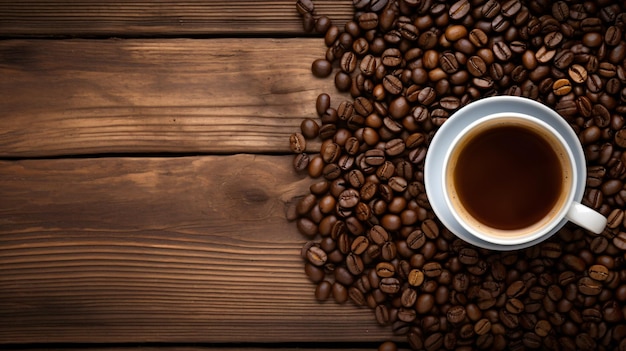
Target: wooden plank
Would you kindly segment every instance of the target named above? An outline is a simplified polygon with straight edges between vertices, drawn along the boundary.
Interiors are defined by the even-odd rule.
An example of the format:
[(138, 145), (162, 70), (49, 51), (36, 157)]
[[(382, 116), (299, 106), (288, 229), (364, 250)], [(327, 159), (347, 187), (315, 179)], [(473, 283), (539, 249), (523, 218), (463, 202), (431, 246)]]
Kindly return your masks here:
[(0, 40), (0, 157), (22, 157), (114, 153), (236, 153), (243, 152), (266, 153), (288, 152), (288, 136), (297, 130), (305, 117), (317, 118), (314, 99), (322, 92), (331, 92), (335, 103), (346, 97), (337, 93), (332, 79), (317, 79), (310, 73), (311, 62), (324, 55), (325, 49), (322, 39), (236, 39), (108, 40)]
[(299, 251), (306, 239), (284, 218), (286, 204), (295, 196), (305, 194), (312, 180), (291, 171), (291, 156), (223, 156), (172, 158), (115, 158), (6, 161), (0, 163), (0, 344), (37, 343), (43, 342), (74, 343), (177, 342), (181, 343), (274, 342), (377, 342), (392, 336), (390, 330), (378, 326), (371, 310), (347, 304), (341, 307), (333, 302), (317, 303), (313, 296), (314, 286), (305, 276)]
[[(300, 17), (295, 8), (296, 0), (279, 0), (265, 1), (243, 0), (226, 1), (216, 0), (157, 1), (137, 0), (132, 1), (114, 0), (93, 1), (87, 0), (42, 1), (36, 0), (24, 0), (20, 1), (0, 0), (0, 33), (5, 36), (145, 36), (216, 35), (220, 36), (238, 34), (269, 35), (300, 35), (304, 34)], [(353, 17), (353, 5), (351, 0), (314, 0), (318, 14), (327, 15), (341, 26)]]

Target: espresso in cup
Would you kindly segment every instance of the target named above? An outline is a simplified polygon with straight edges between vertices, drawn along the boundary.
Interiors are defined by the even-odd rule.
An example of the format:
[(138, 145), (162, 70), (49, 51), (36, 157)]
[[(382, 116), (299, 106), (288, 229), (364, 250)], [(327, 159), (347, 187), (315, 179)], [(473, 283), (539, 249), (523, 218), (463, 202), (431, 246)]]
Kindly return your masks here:
[(544, 226), (557, 216), (567, 203), (569, 190), (572, 184), (572, 166), (568, 156), (568, 152), (561, 140), (546, 131), (543, 126), (518, 116), (503, 114), (484, 122), (470, 129), (455, 145), (451, 153), (446, 174), (446, 181), (452, 206), (468, 225), (494, 235), (516, 236), (534, 231)]
[(560, 133), (543, 120), (523, 113), (501, 112), (480, 117), (459, 131), (448, 147), (444, 156), (442, 177), (443, 197), (451, 217), (442, 217), (447, 223), (457, 223), (466, 231), (481, 242), (485, 242), (504, 247), (514, 247), (535, 241), (545, 237), (559, 228), (566, 219), (597, 233), (601, 232), (607, 220), (602, 215), (576, 201), (575, 197), (579, 177), (572, 148)]

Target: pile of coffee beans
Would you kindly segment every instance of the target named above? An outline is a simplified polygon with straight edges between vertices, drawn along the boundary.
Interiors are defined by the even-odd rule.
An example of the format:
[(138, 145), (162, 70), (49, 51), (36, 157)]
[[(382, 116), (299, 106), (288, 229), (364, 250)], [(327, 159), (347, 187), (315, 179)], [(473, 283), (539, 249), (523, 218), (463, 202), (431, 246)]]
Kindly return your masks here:
[[(331, 101), (329, 94), (321, 93), (314, 104), (320, 119), (306, 119), (290, 138), (295, 168), (315, 179), (309, 194), (296, 199), (287, 216), (309, 240), (302, 250), (306, 274), (315, 285), (315, 298), (371, 308), (378, 323), (389, 326), (398, 335), (406, 335), (409, 346), (416, 350), (516, 350), (535, 349), (558, 350), (626, 350), (626, 124), (626, 5), (623, 1), (471, 0), (354, 0), (355, 18), (339, 28), (327, 17), (316, 12), (313, 1), (299, 0), (295, 3), (305, 30), (322, 34), (328, 51), (311, 65), (312, 74), (318, 78), (333, 77), (336, 89), (352, 96), (343, 101)], [(556, 110), (576, 132), (586, 153), (588, 175), (583, 203), (608, 216), (608, 227), (598, 236), (569, 224), (547, 241), (524, 250), (497, 252), (474, 247), (452, 235), (435, 217), (424, 189), (424, 158), (434, 134), (453, 112), (471, 101), (493, 95), (515, 95), (537, 100)], [(321, 149), (310, 150), (306, 142), (321, 139)]]

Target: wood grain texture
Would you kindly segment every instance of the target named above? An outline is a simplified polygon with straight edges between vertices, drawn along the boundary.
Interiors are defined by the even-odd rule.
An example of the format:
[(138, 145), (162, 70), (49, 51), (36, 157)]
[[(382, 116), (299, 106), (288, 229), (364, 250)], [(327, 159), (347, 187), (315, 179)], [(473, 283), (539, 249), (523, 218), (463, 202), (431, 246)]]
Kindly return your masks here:
[[(261, 346), (249, 346), (233, 344), (232, 346), (220, 344), (221, 345), (195, 346), (173, 346), (169, 345), (153, 346), (125, 346), (109, 347), (98, 345), (96, 349), (99, 351), (209, 351), (274, 351), (278, 350), (283, 351), (299, 351), (312, 349), (311, 344), (305, 344), (292, 346), (288, 343), (286, 347), (282, 344), (272, 344), (265, 347)], [(77, 349), (77, 346), (55, 347), (40, 347), (36, 346), (22, 347), (3, 347), (2, 351), (9, 351), (18, 350), (23, 351), (26, 349), (29, 351), (73, 351)], [(377, 349), (377, 343), (371, 343), (371, 347), (347, 347), (343, 348), (337, 347), (323, 347), (324, 351), (372, 351)]]
[(171, 158), (119, 158), (40, 160), (0, 162), (0, 332), (0, 344), (53, 342), (92, 343), (157, 342), (378, 342), (391, 336), (391, 330), (377, 326), (371, 310), (332, 302), (318, 303), (313, 296), (314, 287), (305, 276), (299, 250), (305, 239), (284, 217), (285, 205), (295, 196), (305, 194), (312, 180), (291, 171), (291, 156), (223, 156)]
[[(4, 36), (122, 36), (159, 36), (214, 35), (219, 36), (239, 34), (266, 35), (304, 35), (301, 20), (295, 8), (295, 0), (281, 0), (265, 1), (243, 0), (226, 1), (216, 0), (157, 1), (135, 0), (131, 1), (115, 0), (92, 1), (88, 0), (43, 1), (35, 0), (26, 0), (20, 1), (0, 0), (0, 33)], [(351, 0), (315, 0), (317, 12), (328, 16), (341, 26), (353, 17), (353, 6)]]
[(115, 153), (281, 153), (289, 151), (288, 136), (297, 130), (305, 117), (317, 118), (314, 99), (322, 92), (331, 92), (335, 106), (347, 96), (337, 93), (332, 79), (316, 79), (310, 72), (311, 63), (326, 51), (322, 40), (317, 38), (283, 39), (233, 39), (109, 40), (0, 40), (0, 157), (23, 157)]

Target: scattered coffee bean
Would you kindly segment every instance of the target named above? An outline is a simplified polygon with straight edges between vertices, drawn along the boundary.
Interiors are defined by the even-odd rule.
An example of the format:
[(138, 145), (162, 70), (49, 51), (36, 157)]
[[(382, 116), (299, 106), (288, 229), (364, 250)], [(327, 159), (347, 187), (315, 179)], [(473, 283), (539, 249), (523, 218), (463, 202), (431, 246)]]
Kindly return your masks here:
[(314, 76), (321, 78), (327, 77), (331, 74), (332, 70), (332, 65), (328, 60), (324, 59), (316, 59), (312, 64), (312, 65), (311, 69)]
[[(290, 137), (294, 169), (324, 179), (310, 187), (311, 196), (303, 196), (288, 207), (287, 216), (308, 239), (322, 238), (303, 247), (306, 276), (316, 284), (315, 298), (323, 302), (331, 297), (340, 304), (350, 299), (355, 305), (371, 307), (378, 322), (407, 337), (408, 345), (414, 349), (598, 349), (626, 342), (623, 304), (626, 300), (626, 266), (623, 255), (626, 250), (626, 190), (623, 185), (626, 175), (626, 129), (623, 115), (626, 111), (626, 39), (626, 8), (622, 3), (597, 2), (494, 0), (453, 2), (365, 0), (354, 1), (355, 17), (339, 28), (317, 11), (310, 0), (295, 2), (306, 31), (314, 30), (323, 35), (328, 49), (310, 68), (315, 77), (334, 76), (336, 89), (353, 97), (332, 108), (329, 94), (319, 94), (314, 108), (322, 124), (310, 117), (302, 121), (299, 132)], [(601, 236), (567, 225), (551, 239), (527, 249), (508, 252), (492, 252), (464, 243), (441, 225), (432, 210), (423, 183), (423, 162), (432, 137), (456, 110), (481, 97), (506, 94), (533, 98), (556, 110), (575, 131), (583, 145), (587, 163), (586, 187), (582, 202), (604, 213), (610, 221)]]
[(290, 149), (295, 153), (301, 153), (305, 151), (306, 145), (306, 141), (303, 135), (304, 134), (297, 132), (299, 133), (293, 133), (290, 137)]

